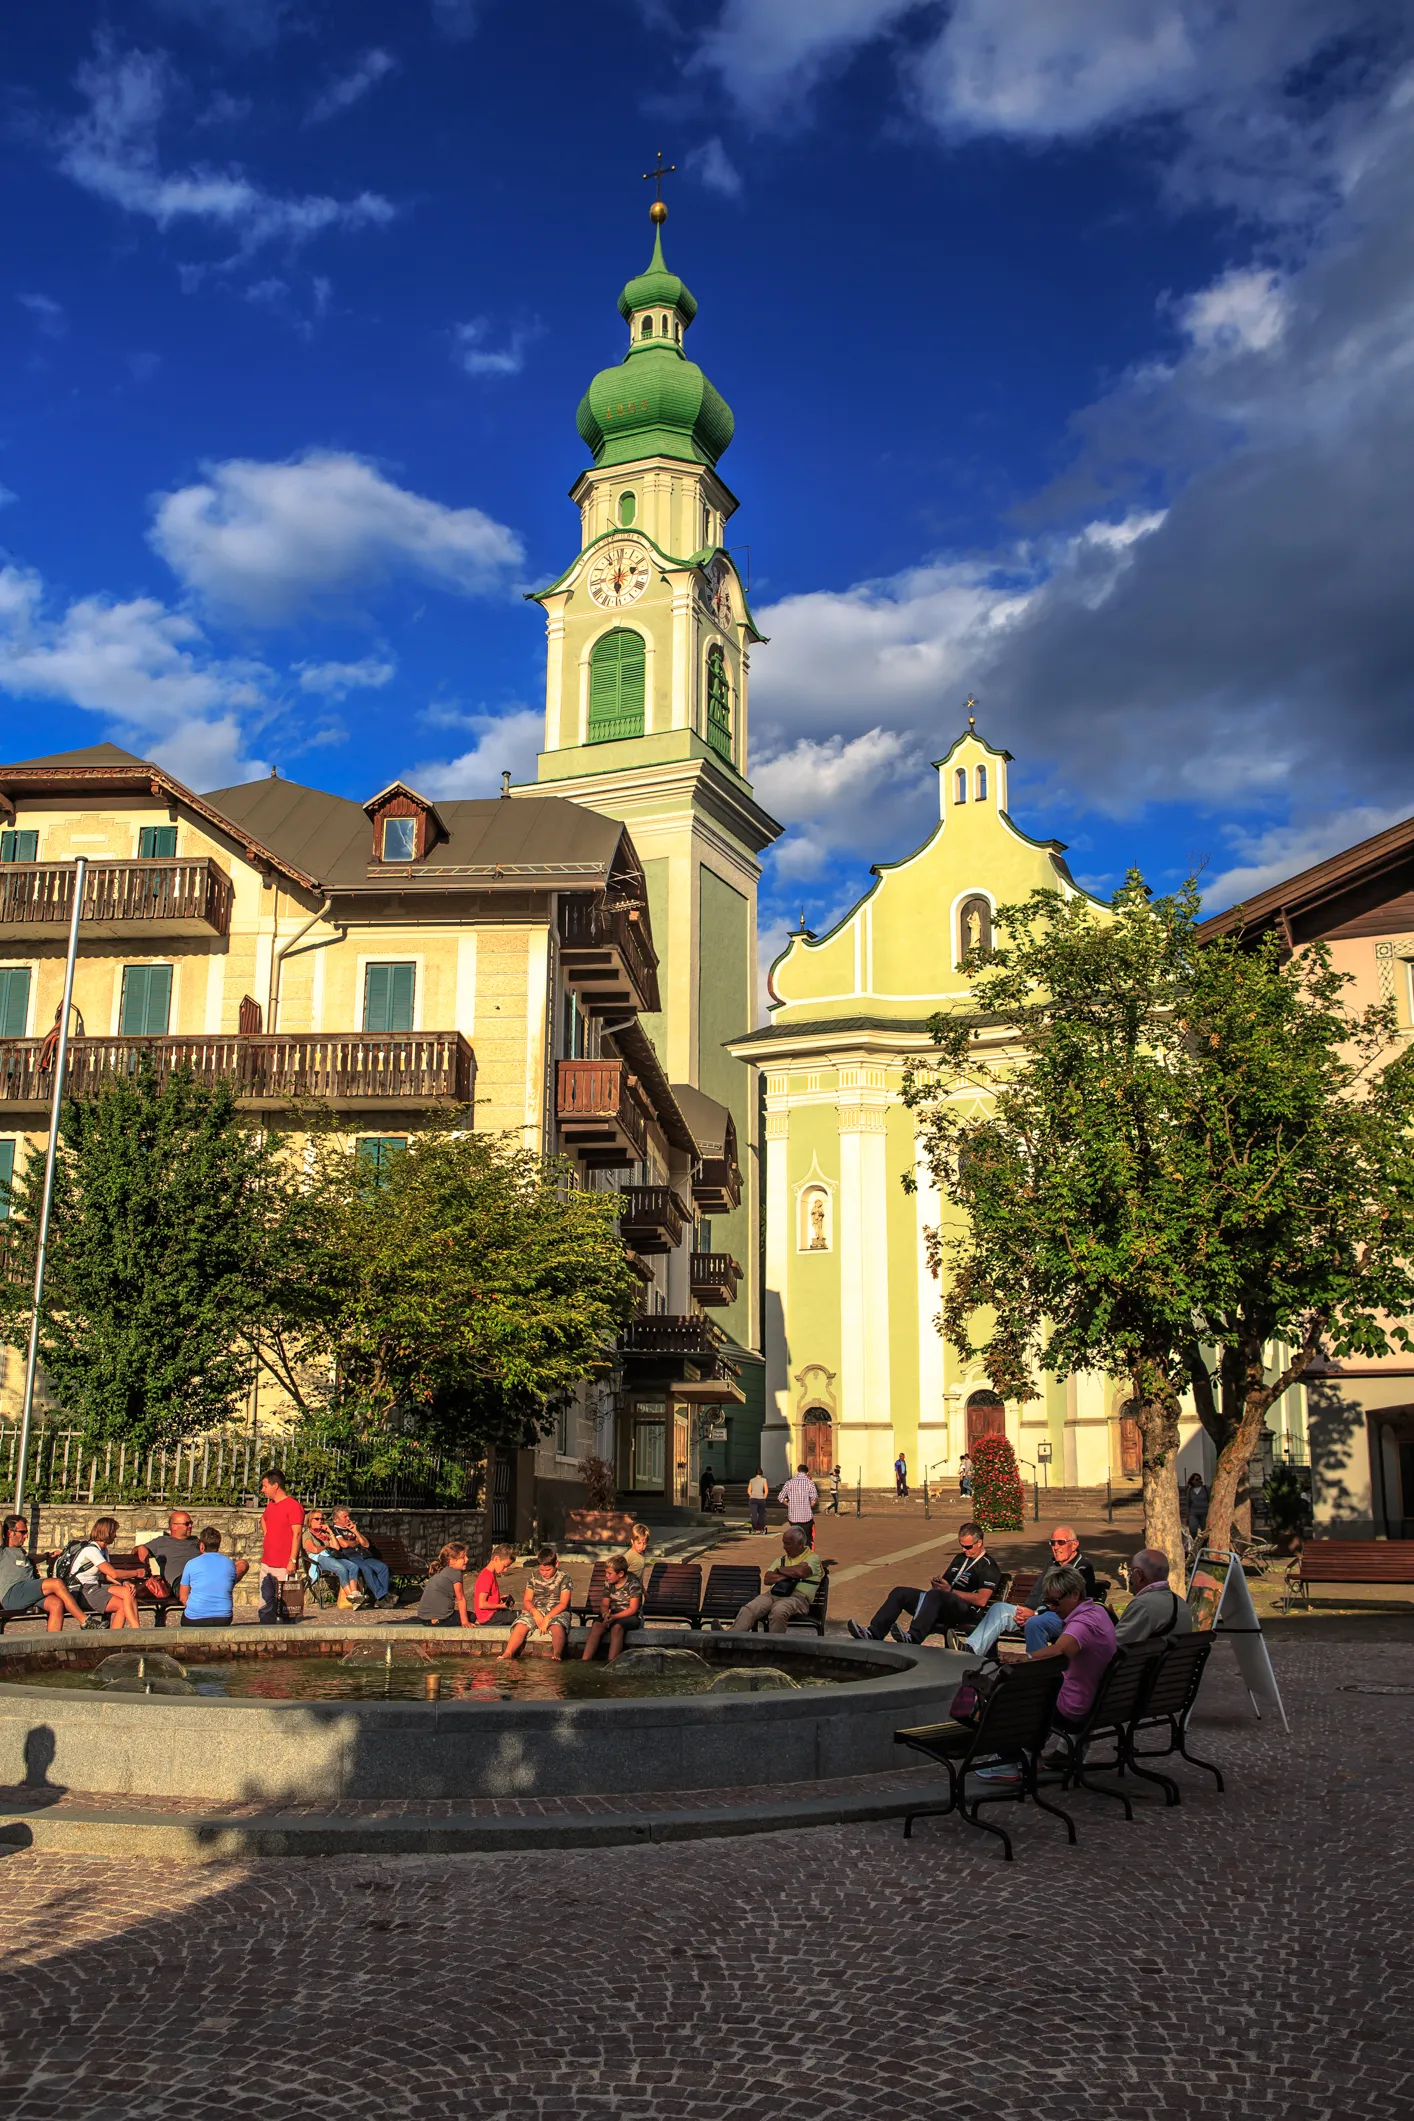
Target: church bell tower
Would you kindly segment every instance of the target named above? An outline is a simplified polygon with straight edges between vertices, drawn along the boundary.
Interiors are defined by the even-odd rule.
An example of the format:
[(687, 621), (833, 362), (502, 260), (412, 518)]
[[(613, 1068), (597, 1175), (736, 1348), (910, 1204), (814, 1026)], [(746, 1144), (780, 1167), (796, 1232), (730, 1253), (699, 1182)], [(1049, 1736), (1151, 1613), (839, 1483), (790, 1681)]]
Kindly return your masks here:
[(691, 1085), (732, 1110), (744, 1179), (741, 1208), (712, 1222), (712, 1246), (732, 1253), (745, 1271), (737, 1301), (715, 1314), (739, 1348), (760, 1349), (758, 1119), (753, 1070), (727, 1053), (724, 1042), (755, 1022), (759, 857), (783, 829), (754, 800), (748, 778), (748, 652), (760, 640), (726, 536), (737, 502), (716, 469), (735, 429), (729, 406), (685, 350), (699, 305), (663, 256), (662, 226), (668, 212), (659, 197), (650, 210), (655, 227), (652, 259), (618, 296), (628, 338), (621, 362), (595, 376), (578, 408), (577, 429), (593, 460), (570, 489), (580, 512), (581, 549), (556, 581), (535, 595), (547, 622), (546, 726), (536, 785), (627, 823), (644, 864), (663, 1003), (660, 1015), (643, 1018), (671, 1081)]

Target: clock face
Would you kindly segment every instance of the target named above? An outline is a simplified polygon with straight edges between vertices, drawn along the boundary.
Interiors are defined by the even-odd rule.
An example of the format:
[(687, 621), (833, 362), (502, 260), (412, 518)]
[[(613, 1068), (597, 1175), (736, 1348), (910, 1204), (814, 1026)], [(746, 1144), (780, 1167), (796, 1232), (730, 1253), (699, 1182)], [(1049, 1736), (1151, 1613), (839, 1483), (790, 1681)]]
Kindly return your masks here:
[(734, 615), (729, 570), (720, 561), (713, 567), (710, 590), (713, 611), (720, 628), (729, 632), (734, 622)]
[(602, 549), (589, 570), (588, 589), (592, 599), (603, 608), (618, 608), (635, 601), (648, 586), (650, 570), (647, 552), (638, 544), (614, 543)]

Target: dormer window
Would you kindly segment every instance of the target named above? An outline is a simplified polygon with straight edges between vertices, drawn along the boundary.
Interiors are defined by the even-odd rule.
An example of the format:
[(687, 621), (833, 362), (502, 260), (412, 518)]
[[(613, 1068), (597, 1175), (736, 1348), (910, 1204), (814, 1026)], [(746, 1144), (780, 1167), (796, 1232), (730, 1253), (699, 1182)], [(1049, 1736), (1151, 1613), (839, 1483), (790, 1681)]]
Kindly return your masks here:
[(968, 778), (966, 768), (960, 767), (955, 772), (955, 803), (961, 805), (966, 803), (968, 799)]
[(652, 317), (645, 314), (640, 329), (640, 338), (645, 339), (652, 338), (654, 329)]
[(413, 816), (385, 818), (382, 823), (382, 858), (386, 861), (402, 863), (411, 862), (417, 857), (418, 819)]
[(988, 790), (988, 782), (987, 769), (985, 765), (979, 765), (976, 770), (976, 798), (979, 803), (987, 800)]

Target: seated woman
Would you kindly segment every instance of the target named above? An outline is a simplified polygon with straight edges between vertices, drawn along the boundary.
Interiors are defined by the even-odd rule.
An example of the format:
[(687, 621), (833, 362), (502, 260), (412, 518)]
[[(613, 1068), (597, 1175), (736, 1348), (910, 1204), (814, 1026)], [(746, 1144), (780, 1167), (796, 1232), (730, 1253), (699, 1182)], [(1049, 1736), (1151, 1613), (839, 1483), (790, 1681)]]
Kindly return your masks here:
[(332, 1511), (330, 1521), (336, 1557), (345, 1561), (352, 1561), (372, 1600), (376, 1603), (387, 1595), (390, 1587), (390, 1572), (388, 1566), (374, 1553), (370, 1539), (358, 1526), (347, 1506), (338, 1506)]
[(519, 1656), (532, 1632), (550, 1641), (554, 1661), (562, 1661), (567, 1649), (572, 1588), (569, 1576), (559, 1567), (558, 1554), (552, 1545), (540, 1547), (536, 1565), (524, 1589), (521, 1614), (514, 1623), (501, 1659), (513, 1659)]
[(29, 1535), (28, 1521), (22, 1516), (5, 1517), (0, 1533), (0, 1608), (7, 1614), (45, 1611), (48, 1632), (61, 1632), (66, 1614), (84, 1625), (85, 1614), (64, 1585), (53, 1577), (43, 1576), (25, 1551)]
[[(319, 1508), (311, 1508), (306, 1519), (302, 1540), (304, 1552), (313, 1566), (312, 1573), (326, 1575), (338, 1584), (336, 1609), (350, 1609), (362, 1601), (355, 1597), (364, 1563), (358, 1542), (364, 1538), (355, 1528), (342, 1528)], [(384, 1569), (384, 1590), (387, 1586), (387, 1573)], [(335, 1511), (334, 1520), (342, 1513)]]
[(135, 1584), (146, 1577), (145, 1565), (120, 1570), (111, 1563), (108, 1552), (119, 1531), (118, 1519), (103, 1516), (94, 1522), (87, 1541), (79, 1548), (69, 1568), (68, 1579), (81, 1604), (87, 1609), (86, 1627), (99, 1627), (106, 1623), (113, 1630), (139, 1628)]
[(642, 1606), (642, 1583), (630, 1573), (624, 1555), (609, 1558), (605, 1566), (605, 1589), (600, 1601), (600, 1616), (590, 1623), (582, 1660), (592, 1662), (607, 1634), (607, 1661), (615, 1661), (624, 1651), (626, 1630), (636, 1623)]
[(473, 1625), (467, 1609), (463, 1577), (469, 1565), (468, 1549), (464, 1543), (450, 1542), (440, 1550), (434, 1571), (423, 1588), (416, 1618), (429, 1625), (457, 1624), (466, 1627)]

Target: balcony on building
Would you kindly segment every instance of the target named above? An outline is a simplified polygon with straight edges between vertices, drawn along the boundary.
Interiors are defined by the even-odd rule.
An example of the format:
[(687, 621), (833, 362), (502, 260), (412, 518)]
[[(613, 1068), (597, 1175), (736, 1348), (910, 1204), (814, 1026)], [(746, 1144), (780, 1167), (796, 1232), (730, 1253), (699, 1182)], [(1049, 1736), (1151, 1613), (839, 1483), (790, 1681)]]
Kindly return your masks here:
[(693, 1202), (698, 1213), (707, 1216), (728, 1214), (740, 1205), (742, 1191), (735, 1124), (729, 1109), (691, 1084), (677, 1083), (671, 1087), (696, 1143), (699, 1160), (692, 1183)]
[[(199, 1084), (233, 1083), (239, 1108), (272, 1111), (312, 1101), (350, 1111), (471, 1105), (475, 1093), (475, 1057), (466, 1039), (456, 1031), (411, 1034), (253, 1034), (228, 1036), (78, 1037), (69, 1041), (66, 1094), (76, 1097), (90, 1095), (109, 1083), (135, 1079), (148, 1062), (159, 1085), (181, 1069), (189, 1069)], [(0, 1039), (0, 1122), (47, 1113), (52, 1099), (54, 1050), (46, 1039)]]
[(640, 1254), (660, 1254), (675, 1250), (681, 1242), (689, 1220), (689, 1212), (679, 1195), (668, 1185), (630, 1186), (620, 1189), (624, 1204), (619, 1223), (620, 1236)]
[(559, 902), (559, 936), (561, 965), (567, 982), (576, 990), (586, 1011), (594, 1015), (630, 1010), (658, 1011), (660, 1004), (656, 955), (637, 907), (615, 907), (587, 895), (562, 895)]
[[(193, 859), (93, 860), (87, 870), (80, 918), (83, 929), (107, 939), (150, 940), (223, 937), (229, 933), (234, 892), (231, 878), (208, 856)], [(62, 936), (70, 924), (76, 868), (73, 863), (0, 863), (0, 944)]]
[(638, 1094), (637, 1079), (622, 1060), (567, 1059), (557, 1063), (557, 1112), (563, 1144), (588, 1166), (598, 1168), (624, 1167), (643, 1160), (647, 1153), (647, 1118)]
[(690, 1262), (690, 1286), (692, 1296), (697, 1303), (713, 1306), (726, 1306), (735, 1302), (742, 1271), (739, 1263), (727, 1253), (693, 1251)]
[(660, 1314), (642, 1314), (628, 1323), (620, 1337), (620, 1356), (627, 1380), (634, 1389), (657, 1385), (674, 1398), (692, 1403), (745, 1404), (745, 1395), (739, 1383), (737, 1367), (723, 1353), (727, 1337), (713, 1321), (700, 1315)]

